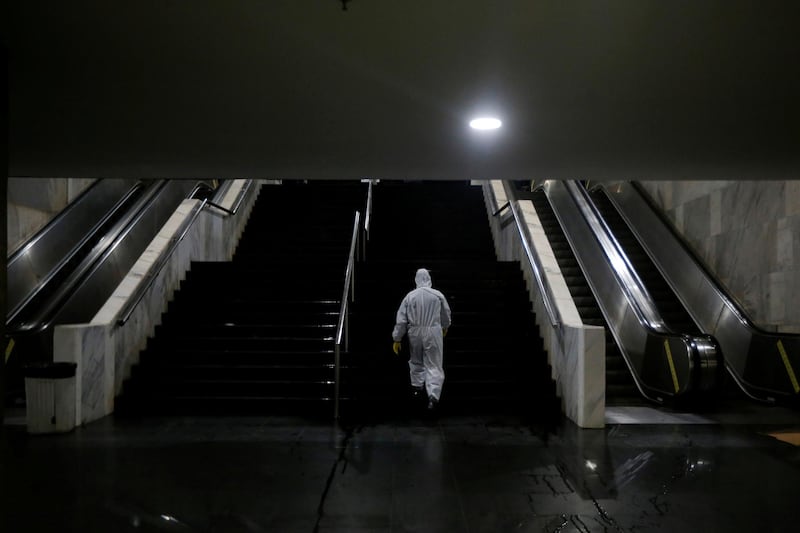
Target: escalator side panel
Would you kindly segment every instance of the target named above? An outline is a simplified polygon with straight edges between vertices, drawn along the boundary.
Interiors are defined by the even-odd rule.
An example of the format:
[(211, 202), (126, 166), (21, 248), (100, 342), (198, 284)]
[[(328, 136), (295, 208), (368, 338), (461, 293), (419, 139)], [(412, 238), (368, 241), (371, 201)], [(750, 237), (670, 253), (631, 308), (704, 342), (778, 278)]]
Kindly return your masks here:
[(12, 316), (37, 289), (86, 237), (101, 221), (106, 215), (135, 184), (137, 180), (111, 179), (103, 179), (97, 181), (77, 198), (26, 243), (11, 255), (7, 262), (7, 316)]
[(739, 386), (749, 395), (762, 399), (772, 399), (776, 396), (800, 399), (800, 336), (767, 332), (755, 326), (745, 314), (735, 300), (728, 296), (722, 285), (696, 256), (668, 222), (633, 184), (622, 183), (608, 189), (609, 196), (634, 232), (637, 238), (699, 326), (706, 333), (714, 336), (720, 344), (726, 366)]

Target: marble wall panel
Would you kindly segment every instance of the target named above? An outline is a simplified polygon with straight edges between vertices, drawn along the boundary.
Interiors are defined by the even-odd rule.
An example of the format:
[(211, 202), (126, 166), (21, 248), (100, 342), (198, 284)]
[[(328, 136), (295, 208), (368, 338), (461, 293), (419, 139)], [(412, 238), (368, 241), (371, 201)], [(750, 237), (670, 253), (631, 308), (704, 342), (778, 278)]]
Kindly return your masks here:
[[(800, 329), (800, 317), (789, 311), (792, 302), (797, 301), (798, 294), (794, 289), (800, 265), (797, 251), (800, 247), (800, 181), (743, 181), (681, 182), (643, 182), (645, 187), (707, 264), (756, 322), (764, 327), (789, 331)], [(707, 226), (693, 212), (702, 211), (702, 197), (708, 197), (709, 220)]]
[(670, 182), (665, 182), (659, 181), (655, 182), (643, 181), (642, 184), (654, 201), (666, 211), (674, 210), (675, 204), (672, 193), (673, 189)]
[(54, 360), (77, 363), (76, 376), (75, 401), (76, 423), (80, 425), (96, 420), (111, 413), (113, 409), (114, 396), (113, 383), (114, 361), (109, 338), (109, 328), (104, 325), (95, 326), (85, 325), (65, 325), (54, 328)]
[(67, 201), (71, 202), (97, 180), (94, 178), (67, 178)]
[(12, 204), (8, 204), (7, 209), (7, 236), (8, 256), (12, 255), (21, 246), (38, 231), (45, 226), (52, 216), (50, 213), (33, 209), (28, 207)]
[(709, 213), (710, 227), (708, 232), (711, 237), (719, 234), (723, 231), (722, 218), (722, 194), (721, 190), (715, 190), (708, 196), (709, 200)]
[(580, 360), (576, 381), (576, 394), (578, 398), (578, 407), (577, 422), (580, 427), (599, 428), (604, 427), (605, 419), (605, 390), (606, 386), (605, 351), (605, 330), (600, 327), (587, 326), (581, 328), (580, 336), (582, 344), (581, 348), (584, 355)]
[(688, 235), (690, 235), (689, 242), (695, 250), (702, 250), (704, 239), (710, 235), (711, 220), (710, 215), (710, 197), (707, 196), (694, 199), (683, 205), (683, 222), (682, 229)]
[(711, 272), (717, 272), (719, 269), (719, 255), (717, 252), (717, 243), (720, 235), (714, 235), (706, 239), (704, 243), (703, 248), (699, 253), (695, 250), (700, 260), (708, 267)]
[(796, 215), (793, 215), (787, 218), (786, 222), (788, 227), (787, 229), (791, 232), (791, 247), (793, 251), (791, 265), (786, 268), (787, 271), (797, 272), (800, 268), (800, 214)]
[(9, 203), (27, 207), (40, 211), (53, 214), (68, 204), (68, 178), (8, 178), (7, 198)]
[[(792, 269), (794, 264), (794, 238), (793, 217), (785, 217), (776, 221), (775, 246), (775, 253), (776, 259), (773, 271), (788, 271)], [(795, 225), (798, 221), (794, 221)]]
[(784, 272), (786, 276), (785, 281), (786, 292), (784, 297), (785, 305), (784, 312), (787, 320), (777, 325), (778, 331), (790, 333), (800, 333), (800, 325), (795, 316), (798, 312), (798, 302), (800, 302), (800, 267), (795, 267)]
[(785, 192), (785, 182), (766, 181), (760, 182), (751, 182), (735, 182), (722, 191), (723, 227), (747, 227), (765, 223), (769, 221), (784, 216), (785, 202), (784, 198)]
[(8, 216), (7, 243), (9, 255), (44, 226), (95, 180), (84, 178), (8, 178), (7, 195), (7, 210)]
[(800, 215), (800, 180), (794, 181), (786, 181), (785, 184), (784, 212), (785, 216)]
[(677, 206), (672, 210), (668, 212), (668, 216), (669, 214), (678, 231), (684, 234), (689, 241), (689, 235), (685, 231), (685, 226), (684, 205), (681, 204)]
[(778, 324), (786, 322), (786, 299), (782, 296), (787, 294), (787, 272), (774, 272), (767, 275), (765, 281), (762, 285), (762, 292), (767, 301), (768, 307), (766, 311), (766, 319), (769, 324)]

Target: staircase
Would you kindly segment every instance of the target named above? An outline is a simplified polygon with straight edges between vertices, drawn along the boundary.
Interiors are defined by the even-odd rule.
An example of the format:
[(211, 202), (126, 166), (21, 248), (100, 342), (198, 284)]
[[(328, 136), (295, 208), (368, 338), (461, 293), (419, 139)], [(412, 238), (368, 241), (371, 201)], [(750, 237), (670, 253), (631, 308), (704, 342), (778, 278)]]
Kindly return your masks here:
[(263, 186), (232, 262), (194, 263), (134, 369), (118, 402), (118, 413), (197, 414), (307, 414), (328, 417), (333, 416), (333, 338), (338, 317), (355, 210), (363, 208), (367, 192), (359, 182), (316, 182)]
[(398, 306), (406, 293), (414, 288), (414, 274), (420, 266), (430, 270), (434, 287), (444, 293), (451, 307), (453, 323), (444, 341), (444, 361), (445, 379), (439, 408), (440, 414), (462, 414), (485, 413), (523, 415), (531, 419), (552, 421), (560, 415), (560, 405), (518, 263), (496, 261), (480, 188), (463, 183), (439, 182), (382, 182), (375, 188), (373, 222), (366, 261), (357, 272), (356, 294), (351, 332), (352, 344), (343, 369), (343, 416), (380, 417), (421, 414), (425, 405), (411, 405), (408, 371), (408, 342), (405, 338), (400, 356), (393, 354), (391, 334)]
[(636, 386), (621, 352), (613, 337), (596, 300), (549, 202), (544, 191), (540, 190), (533, 192), (532, 201), (571, 295), (584, 324), (605, 327), (606, 350), (606, 405), (642, 405), (644, 401)]

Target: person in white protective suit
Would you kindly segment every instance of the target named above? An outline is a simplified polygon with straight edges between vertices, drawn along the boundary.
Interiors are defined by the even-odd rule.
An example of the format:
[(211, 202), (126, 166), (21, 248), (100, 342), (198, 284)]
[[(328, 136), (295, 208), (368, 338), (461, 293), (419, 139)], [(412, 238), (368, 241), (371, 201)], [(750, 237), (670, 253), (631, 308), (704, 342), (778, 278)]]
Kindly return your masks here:
[(451, 324), (451, 311), (445, 296), (439, 291), (432, 288), (431, 276), (426, 269), (420, 267), (415, 276), (416, 288), (407, 294), (402, 301), (396, 315), (396, 322), (392, 335), (394, 341), (393, 348), (395, 354), (399, 354), (403, 337), (407, 334), (410, 351), (409, 367), (411, 384), (414, 396), (420, 398), (424, 390), (428, 393), (428, 410), (434, 410), (438, 404), (444, 380), (443, 359), (443, 338)]

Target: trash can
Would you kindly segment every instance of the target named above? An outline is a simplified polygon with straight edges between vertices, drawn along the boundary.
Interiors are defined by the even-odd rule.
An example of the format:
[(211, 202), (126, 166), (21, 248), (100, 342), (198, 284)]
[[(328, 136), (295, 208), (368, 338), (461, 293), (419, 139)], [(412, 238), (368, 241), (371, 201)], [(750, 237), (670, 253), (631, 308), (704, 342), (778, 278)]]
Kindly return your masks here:
[(27, 412), (27, 429), (29, 433), (47, 433), (66, 432), (74, 430), (76, 414), (75, 379), (77, 364), (69, 362), (30, 363), (22, 368), (25, 381)]

